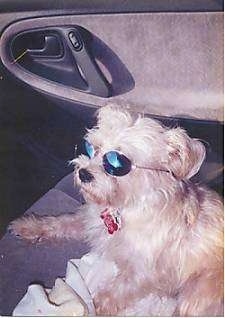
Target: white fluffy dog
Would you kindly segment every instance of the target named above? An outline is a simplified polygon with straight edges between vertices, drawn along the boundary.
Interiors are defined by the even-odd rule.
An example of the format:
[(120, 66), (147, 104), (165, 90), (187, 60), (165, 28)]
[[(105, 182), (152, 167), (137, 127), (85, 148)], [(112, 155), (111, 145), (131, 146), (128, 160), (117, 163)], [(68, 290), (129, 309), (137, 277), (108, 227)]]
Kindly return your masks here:
[(205, 157), (205, 148), (199, 140), (190, 138), (182, 128), (167, 129), (153, 119), (134, 116), (114, 105), (109, 105), (100, 109), (98, 116), (98, 125), (87, 133), (80, 156), (73, 160), (75, 167), (75, 181), (80, 185), (82, 193), (88, 203), (75, 214), (52, 217), (42, 217), (28, 216), (12, 222), (10, 226), (14, 233), (30, 240), (36, 240), (42, 238), (83, 238), (88, 241), (93, 252), (99, 254), (99, 261), (93, 268), (92, 294), (98, 315), (153, 315), (208, 316), (223, 315), (223, 206), (217, 194), (198, 185), (192, 183), (189, 179), (197, 173)]

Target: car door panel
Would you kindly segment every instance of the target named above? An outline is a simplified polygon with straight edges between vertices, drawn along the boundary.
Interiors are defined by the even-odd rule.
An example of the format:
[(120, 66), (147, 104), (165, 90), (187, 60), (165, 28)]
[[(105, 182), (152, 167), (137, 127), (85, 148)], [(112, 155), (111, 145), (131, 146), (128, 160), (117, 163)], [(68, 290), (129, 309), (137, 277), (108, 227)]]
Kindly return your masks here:
[[(129, 103), (135, 111), (141, 111), (166, 116), (186, 116), (200, 119), (223, 120), (223, 113), (222, 109), (223, 101), (223, 43), (221, 34), (223, 33), (223, 14), (219, 12), (197, 13), (184, 13), (139, 13), (56, 16), (22, 20), (11, 25), (3, 32), (1, 39), (1, 53), (2, 61), (9, 71), (21, 80), (42, 92), (57, 97), (96, 107), (104, 105), (108, 100)], [(88, 30), (94, 37), (92, 48), (96, 60), (102, 72), (111, 84), (112, 94), (111, 98), (104, 98), (81, 92), (72, 87), (42, 78), (20, 67), (19, 63), (13, 63), (13, 59), (9, 52), (9, 44), (15, 35), (21, 32), (41, 28), (79, 25)]]

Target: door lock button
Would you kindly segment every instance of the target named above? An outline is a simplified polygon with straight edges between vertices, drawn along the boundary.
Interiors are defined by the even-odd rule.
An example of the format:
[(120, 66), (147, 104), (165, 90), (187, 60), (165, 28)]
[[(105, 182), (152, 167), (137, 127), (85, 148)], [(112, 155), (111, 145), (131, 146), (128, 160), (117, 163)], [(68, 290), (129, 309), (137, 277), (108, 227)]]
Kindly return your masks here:
[(73, 46), (75, 51), (79, 51), (81, 50), (83, 46), (82, 41), (78, 34), (74, 31), (70, 31), (68, 35), (71, 43)]

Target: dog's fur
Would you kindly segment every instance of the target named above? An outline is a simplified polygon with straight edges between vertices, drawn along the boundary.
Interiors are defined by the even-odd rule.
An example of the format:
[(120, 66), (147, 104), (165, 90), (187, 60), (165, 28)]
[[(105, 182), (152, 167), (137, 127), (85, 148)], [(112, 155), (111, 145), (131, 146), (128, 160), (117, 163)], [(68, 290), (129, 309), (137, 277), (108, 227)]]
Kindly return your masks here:
[[(75, 215), (61, 215), (57, 217), (25, 217), (15, 221), (9, 226), (14, 233), (30, 240), (45, 238), (85, 238), (89, 243), (93, 252), (99, 254), (99, 262), (93, 268), (92, 291), (97, 314), (102, 315), (155, 315), (208, 316), (223, 315), (223, 208), (219, 195), (188, 180), (197, 173), (205, 157), (205, 148), (199, 140), (190, 138), (182, 128), (166, 128), (154, 120), (140, 116), (135, 117), (115, 105), (109, 105), (100, 109), (98, 116), (98, 125), (87, 133), (86, 138), (95, 146), (96, 154), (92, 160), (83, 155), (73, 160), (75, 164), (75, 180), (80, 186), (87, 203)], [(169, 172), (136, 168), (123, 177), (114, 177), (106, 174), (102, 165), (102, 155), (111, 150), (118, 150), (125, 154), (135, 165), (169, 170)], [(121, 209), (121, 229), (110, 236), (99, 214), (106, 208), (114, 210)], [(80, 168), (86, 168), (95, 178), (89, 183), (82, 183), (77, 175)], [(105, 262), (111, 265), (104, 266)]]

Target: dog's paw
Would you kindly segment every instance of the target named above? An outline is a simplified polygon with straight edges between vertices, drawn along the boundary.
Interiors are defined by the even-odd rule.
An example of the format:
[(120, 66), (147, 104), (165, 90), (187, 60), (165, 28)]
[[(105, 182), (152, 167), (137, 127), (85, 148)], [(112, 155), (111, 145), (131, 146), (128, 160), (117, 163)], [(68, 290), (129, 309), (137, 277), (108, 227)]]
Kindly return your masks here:
[(18, 237), (34, 242), (40, 241), (43, 237), (44, 236), (43, 229), (38, 218), (34, 216), (30, 216), (26, 217), (23, 217), (15, 220), (10, 223), (8, 227), (8, 231)]

